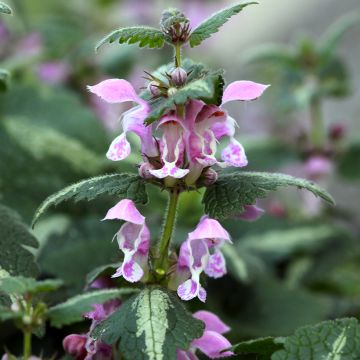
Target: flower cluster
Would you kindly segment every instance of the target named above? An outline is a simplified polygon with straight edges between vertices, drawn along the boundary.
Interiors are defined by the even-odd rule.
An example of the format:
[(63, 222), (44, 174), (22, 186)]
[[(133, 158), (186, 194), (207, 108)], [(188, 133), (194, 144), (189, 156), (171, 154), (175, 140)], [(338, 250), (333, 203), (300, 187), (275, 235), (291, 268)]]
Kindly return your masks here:
[[(122, 115), (122, 121), (123, 133), (114, 139), (107, 153), (107, 157), (111, 160), (116, 161), (123, 160), (131, 154), (131, 146), (127, 138), (127, 133), (132, 132), (139, 136), (144, 163), (140, 168), (140, 175), (145, 177), (185, 179), (187, 186), (195, 183), (204, 170), (214, 165), (222, 167), (232, 166), (237, 167), (244, 167), (248, 163), (243, 146), (234, 138), (236, 122), (223, 107), (226, 103), (237, 100), (242, 101), (250, 101), (259, 98), (268, 86), (248, 81), (237, 81), (228, 85), (224, 91), (221, 105), (206, 104), (199, 100), (190, 100), (184, 107), (183, 114), (171, 109), (154, 124), (149, 125), (143, 124), (151, 111), (151, 103), (140, 97), (130, 83), (122, 79), (110, 79), (88, 87), (90, 91), (109, 103), (119, 103), (131, 101), (139, 104)], [(169, 76), (173, 85), (183, 85), (186, 81), (187, 74), (182, 68), (176, 68)], [(176, 87), (170, 87), (166, 94), (162, 93), (162, 87), (153, 80), (149, 85), (149, 92), (156, 96), (171, 96), (172, 92), (176, 92)], [(217, 144), (223, 137), (229, 137), (229, 142), (222, 152), (220, 162), (216, 157)], [(160, 138), (155, 135), (161, 133)]]

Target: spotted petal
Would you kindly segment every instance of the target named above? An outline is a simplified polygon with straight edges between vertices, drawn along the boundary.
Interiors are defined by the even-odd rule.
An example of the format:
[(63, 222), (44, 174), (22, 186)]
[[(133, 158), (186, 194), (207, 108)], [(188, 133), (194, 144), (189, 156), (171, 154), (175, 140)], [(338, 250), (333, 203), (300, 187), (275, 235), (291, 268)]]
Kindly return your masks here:
[(131, 146), (126, 137), (126, 133), (122, 133), (122, 134), (115, 138), (112, 142), (107, 152), (106, 156), (109, 160), (116, 161), (120, 161), (126, 158), (130, 155), (131, 151)]
[(236, 167), (244, 167), (248, 165), (248, 161), (243, 147), (236, 139), (232, 138), (231, 137), (229, 145), (223, 150), (221, 156), (226, 165), (230, 165)]
[(223, 276), (227, 273), (226, 266), (226, 262), (224, 257), (221, 251), (220, 250), (216, 250), (212, 255), (210, 255), (207, 265), (204, 271), (209, 277), (215, 278), (219, 278)]

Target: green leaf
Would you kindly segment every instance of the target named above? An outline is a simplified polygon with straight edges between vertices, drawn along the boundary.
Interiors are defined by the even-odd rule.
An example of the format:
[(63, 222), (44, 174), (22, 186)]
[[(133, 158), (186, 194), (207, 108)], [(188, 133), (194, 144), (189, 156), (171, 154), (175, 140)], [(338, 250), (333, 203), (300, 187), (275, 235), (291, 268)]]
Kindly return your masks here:
[(349, 180), (355, 181), (360, 179), (360, 167), (356, 165), (360, 156), (360, 140), (349, 145), (345, 152), (340, 157), (338, 163), (338, 171), (340, 175)]
[(114, 344), (120, 339), (119, 348), (124, 356), (129, 359), (168, 360), (176, 360), (176, 349), (182, 349), (187, 350), (192, 340), (201, 336), (204, 329), (204, 324), (200, 321), (195, 319), (185, 308), (178, 298), (164, 289), (153, 287), (144, 289), (140, 294), (133, 297), (126, 302), (112, 315), (95, 328), (91, 335), (96, 339), (100, 338), (107, 343)]
[(106, 163), (102, 156), (100, 156), (88, 148), (80, 141), (62, 133), (55, 129), (33, 124), (33, 121), (25, 118), (16, 118), (12, 117), (3, 120), (4, 127), (12, 139), (26, 152), (38, 161), (43, 161), (49, 157), (66, 162), (73, 170), (85, 174), (92, 175), (100, 173), (104, 168)]
[(214, 218), (223, 219), (244, 212), (244, 205), (251, 205), (255, 204), (257, 199), (266, 197), (268, 192), (277, 190), (281, 186), (295, 186), (301, 189), (306, 189), (331, 204), (334, 204), (334, 201), (330, 194), (311, 181), (292, 177), (288, 175), (272, 173), (246, 172), (239, 171), (220, 175), (216, 183), (208, 187), (204, 195), (203, 202), (205, 206), (205, 213)]
[(136, 26), (130, 27), (122, 28), (115, 30), (106, 36), (96, 45), (95, 50), (97, 51), (100, 47), (106, 43), (112, 43), (118, 40), (120, 44), (126, 43), (130, 44), (134, 44), (139, 43), (139, 47), (160, 48), (164, 47), (165, 39), (165, 35), (159, 30), (155, 28), (142, 26)]
[(22, 295), (28, 293), (35, 294), (45, 292), (49, 292), (54, 291), (61, 287), (63, 283), (61, 280), (51, 280), (53, 279), (48, 280), (38, 281), (32, 278), (27, 278), (20, 276), (16, 277), (8, 277), (0, 279), (0, 290), (5, 293), (11, 295)]
[(40, 217), (44, 214), (46, 210), (52, 206), (56, 206), (62, 202), (72, 199), (76, 202), (82, 200), (92, 200), (103, 194), (114, 195), (120, 199), (131, 199), (138, 203), (146, 204), (147, 200), (147, 197), (144, 180), (136, 175), (123, 173), (125, 174), (113, 174), (96, 177), (84, 180), (69, 186), (52, 195), (45, 200), (36, 211), (32, 224), (33, 227)]
[(19, 275), (32, 276), (37, 276), (38, 270), (33, 254), (23, 246), (29, 247), (33, 249), (38, 247), (38, 243), (34, 236), (30, 232), (25, 224), (20, 219), (17, 213), (14, 212), (8, 208), (0, 205), (0, 268), (6, 271), (13, 276)]
[(347, 318), (331, 321), (326, 321), (314, 326), (308, 326), (298, 329), (293, 335), (286, 338), (284, 345), (284, 349), (276, 352), (272, 355), (271, 360), (319, 360), (323, 359), (330, 360), (352, 360), (360, 358), (360, 326), (357, 320), (353, 318)]
[(244, 9), (247, 5), (258, 4), (257, 2), (249, 2), (247, 3), (240, 3), (226, 8), (214, 14), (209, 18), (205, 20), (199, 25), (193, 31), (190, 36), (189, 41), (191, 48), (203, 43), (201, 42), (210, 37), (214, 33), (218, 32), (219, 28), (223, 25), (233, 16), (237, 14)]
[(359, 22), (360, 22), (360, 12), (356, 12), (354, 13), (348, 14), (344, 16), (339, 19), (333, 24), (332, 24), (320, 40), (320, 51), (321, 55), (327, 57), (333, 53), (336, 47), (341, 39), (349, 29)]
[(231, 350), (237, 354), (244, 354), (242, 355), (252, 354), (271, 355), (276, 351), (282, 349), (285, 338), (277, 337), (279, 338), (271, 337), (266, 337), (250, 340), (244, 341), (232, 346)]
[(84, 320), (83, 314), (92, 310), (92, 305), (103, 303), (109, 300), (122, 298), (122, 297), (138, 291), (137, 289), (131, 288), (123, 288), (121, 289), (116, 289), (98, 290), (83, 294), (81, 294), (69, 299), (65, 302), (50, 308), (47, 314), (50, 320), (51, 325), (55, 327), (60, 327)]
[(201, 73), (201, 77), (190, 82), (178, 90), (173, 96), (166, 98), (160, 98), (151, 103), (151, 112), (145, 120), (147, 126), (157, 120), (168, 111), (172, 109), (177, 105), (183, 105), (190, 99), (195, 99), (202, 100), (206, 103), (220, 105), (222, 97), (224, 84), (223, 76), (223, 71), (219, 70), (214, 72), (206, 73)]
[(7, 70), (3, 69), (0, 69), (0, 92), (3, 92), (7, 90), (8, 89), (8, 85), (10, 76), (10, 74)]
[(0, 13), (7, 14), (12, 14), (12, 9), (6, 4), (2, 2), (0, 2)]
[(86, 283), (87, 285), (91, 285), (98, 277), (103, 275), (109, 272), (111, 276), (113, 274), (114, 274), (116, 270), (122, 264), (120, 263), (115, 263), (113, 264), (108, 264), (97, 267), (90, 272), (86, 277)]

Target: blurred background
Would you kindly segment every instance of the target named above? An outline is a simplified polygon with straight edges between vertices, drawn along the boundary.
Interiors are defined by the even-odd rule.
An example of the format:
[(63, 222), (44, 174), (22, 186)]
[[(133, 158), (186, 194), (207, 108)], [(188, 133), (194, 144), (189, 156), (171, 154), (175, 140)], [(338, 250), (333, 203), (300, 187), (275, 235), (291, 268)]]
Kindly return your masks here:
[[(226, 82), (243, 79), (272, 84), (262, 98), (254, 102), (233, 104), (227, 108), (240, 125), (236, 136), (245, 146), (249, 160), (249, 169), (259, 171), (278, 171), (314, 180), (329, 190), (337, 202), (337, 208), (328, 208), (312, 196), (295, 190), (278, 192), (259, 204), (266, 214), (255, 223), (240, 222), (236, 219), (224, 223), (234, 239), (234, 248), (225, 249), (230, 276), (207, 283), (209, 293), (206, 307), (218, 313), (233, 327), (230, 337), (233, 341), (260, 336), (289, 334), (300, 326), (335, 317), (360, 315), (360, 186), (360, 41), (360, 8), (358, 0), (324, 0), (295, 2), (291, 0), (263, 1), (259, 5), (249, 6), (222, 28), (221, 32), (194, 49), (185, 49), (184, 55), (215, 68), (226, 68)], [(171, 61), (171, 49), (149, 50), (127, 45), (104, 45), (96, 55), (93, 47), (106, 34), (118, 27), (139, 24), (157, 25), (163, 9), (172, 6), (182, 9), (190, 19), (193, 29), (202, 19), (232, 2), (217, 0), (75, 0), (66, 2), (55, 0), (7, 0), (14, 12), (14, 16), (0, 16), (1, 93), (0, 98), (0, 203), (14, 209), (29, 225), (36, 209), (47, 196), (83, 178), (119, 171), (136, 172), (140, 157), (133, 156), (120, 163), (108, 162), (104, 156), (110, 142), (121, 130), (119, 118), (128, 105), (108, 105), (88, 93), (85, 88), (107, 78), (126, 78), (138, 89), (144, 86), (143, 71), (153, 71), (160, 65)], [(93, 202), (62, 205), (54, 209), (34, 229), (41, 246), (36, 253), (42, 278), (52, 277), (64, 279), (65, 287), (47, 300), (54, 304), (84, 289), (86, 275), (97, 266), (119, 261), (119, 253), (111, 240), (119, 225), (100, 222), (106, 211), (117, 199), (104, 198)], [(201, 196), (183, 194), (175, 240), (178, 245), (196, 225), (202, 212)], [(43, 350), (46, 356), (62, 354), (61, 340), (67, 334), (84, 329), (89, 325), (85, 323), (76, 328), (49, 329), (45, 338), (36, 340), (35, 351)], [(165, 198), (156, 191), (150, 191), (150, 204), (141, 210), (147, 215), (154, 241), (159, 233)], [(0, 350), (5, 345), (16, 354), (22, 337), (6, 322), (0, 329)], [(317, 141), (313, 124), (320, 118)], [(195, 301), (189, 304), (194, 310), (203, 306)]]

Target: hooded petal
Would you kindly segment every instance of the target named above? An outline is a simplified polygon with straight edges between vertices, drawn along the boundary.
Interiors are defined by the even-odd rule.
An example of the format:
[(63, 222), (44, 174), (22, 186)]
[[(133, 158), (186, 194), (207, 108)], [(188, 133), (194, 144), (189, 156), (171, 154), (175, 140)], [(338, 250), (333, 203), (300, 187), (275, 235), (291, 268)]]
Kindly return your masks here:
[(128, 199), (124, 199), (119, 202), (107, 212), (106, 217), (102, 220), (110, 220), (115, 219), (122, 220), (133, 223), (133, 224), (142, 225), (145, 223), (145, 217), (141, 215), (135, 206), (134, 202)]
[(219, 140), (223, 137), (225, 136), (232, 137), (235, 135), (235, 131), (236, 121), (232, 118), (228, 114), (225, 122), (219, 122), (212, 125), (211, 129), (215, 136), (217, 140)]
[(243, 167), (247, 166), (248, 162), (243, 146), (235, 139), (231, 137), (230, 143), (222, 152), (221, 157), (224, 162), (229, 165), (236, 167)]
[(264, 215), (265, 211), (261, 208), (255, 205), (245, 205), (244, 208), (244, 212), (239, 215), (238, 217), (243, 220), (248, 221), (255, 221), (257, 220)]
[(215, 278), (219, 278), (223, 276), (227, 273), (226, 264), (225, 258), (220, 250), (216, 250), (213, 254), (210, 255), (207, 265), (204, 271), (209, 277)]
[(211, 312), (203, 310), (201, 310), (193, 314), (194, 317), (204, 322), (205, 324), (205, 331), (213, 331), (218, 333), (221, 334), (227, 333), (230, 329), (218, 316)]
[(122, 79), (109, 79), (104, 81), (103, 81), (96, 85), (92, 86), (88, 86), (88, 90), (93, 93), (110, 103), (119, 103), (131, 101), (135, 102), (139, 104), (146, 104), (146, 102), (137, 95), (135, 90), (133, 86), (127, 81)]
[(221, 225), (217, 220), (212, 219), (207, 216), (203, 216), (200, 221), (196, 228), (193, 232), (189, 233), (188, 239), (189, 241), (197, 239), (209, 239), (214, 240), (217, 244), (221, 242), (226, 241), (231, 243), (230, 235)]
[(109, 160), (116, 161), (120, 161), (124, 159), (130, 155), (131, 151), (131, 146), (126, 137), (126, 133), (124, 132), (113, 140), (107, 152), (106, 156)]
[(263, 93), (270, 85), (265, 85), (257, 83), (250, 81), (235, 81), (227, 86), (225, 90), (223, 95), (222, 104), (232, 101), (238, 100), (243, 101), (247, 101), (254, 100), (260, 97)]
[(72, 334), (65, 337), (63, 341), (63, 347), (66, 353), (73, 356), (77, 359), (84, 359), (87, 353), (86, 348), (87, 336), (85, 335)]
[(205, 330), (204, 334), (201, 338), (193, 340), (192, 345), (197, 348), (203, 353), (211, 359), (233, 356), (233, 352), (229, 351), (223, 352), (222, 351), (231, 347), (231, 343), (222, 335), (214, 331)]

